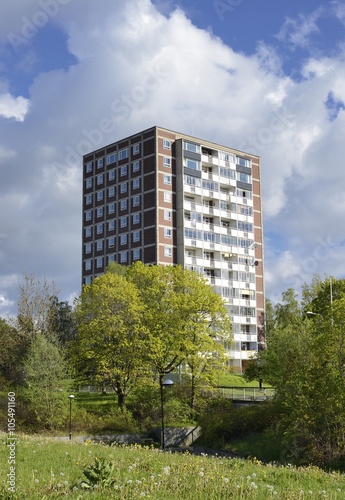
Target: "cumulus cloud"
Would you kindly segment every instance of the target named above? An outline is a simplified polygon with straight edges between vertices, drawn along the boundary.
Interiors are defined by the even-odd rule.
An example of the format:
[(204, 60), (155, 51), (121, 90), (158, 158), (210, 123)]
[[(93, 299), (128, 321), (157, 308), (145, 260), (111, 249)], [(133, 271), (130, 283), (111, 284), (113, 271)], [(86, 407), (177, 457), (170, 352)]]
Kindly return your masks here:
[[(283, 74), (278, 51), (262, 43), (251, 57), (235, 51), (209, 32), (195, 27), (182, 10), (176, 9), (168, 14), (157, 10), (149, 0), (104, 1), (101, 8), (93, 0), (73, 0), (64, 4), (50, 21), (65, 33), (67, 48), (77, 61), (72, 65), (37, 74), (30, 87), (30, 114), (27, 100), (18, 108), (13, 107), (19, 98), (10, 97), (12, 120), (3, 120), (8, 124), (1, 137), (0, 164), (2, 179), (0, 186), (0, 233), (8, 236), (1, 241), (1, 277), (27, 272), (54, 279), (64, 299), (79, 292), (81, 261), (81, 160), (83, 154), (151, 126), (159, 125), (261, 155), (264, 227), (271, 236), (266, 243), (267, 294), (271, 295), (293, 283), (303, 270), (303, 263), (311, 256), (316, 259), (315, 272), (339, 270), (338, 265), (344, 255), (339, 228), (343, 226), (343, 213), (333, 199), (342, 199), (343, 173), (340, 159), (344, 154), (344, 110), (340, 109), (332, 121), (325, 103), (330, 93), (339, 101), (345, 102), (344, 50), (321, 60), (307, 59), (302, 69), (302, 78), (296, 81)], [(309, 19), (299, 19), (292, 25), (294, 36), (291, 41), (295, 46), (303, 44), (316, 28), (316, 14)], [(332, 258), (322, 260), (312, 256), (320, 241), (335, 253)], [(1, 280), (0, 294), (13, 302), (14, 291)], [(9, 29), (15, 30), (14, 6), (5, 6), (11, 11)], [(35, 9), (22, 11), (32, 20)], [(283, 242), (277, 250), (276, 241), (282, 234)], [(281, 38), (285, 40), (288, 35), (282, 30)]]
[(18, 121), (23, 121), (29, 109), (29, 100), (21, 96), (17, 97), (13, 97), (10, 93), (5, 93), (0, 95), (0, 116), (7, 118), (13, 118)]
[(323, 13), (324, 9), (320, 7), (308, 15), (300, 14), (297, 19), (288, 17), (285, 21), (277, 36), (277, 39), (286, 43), (291, 51), (297, 48), (304, 48), (309, 46), (311, 37), (314, 34), (319, 32), (319, 28), (317, 22)]

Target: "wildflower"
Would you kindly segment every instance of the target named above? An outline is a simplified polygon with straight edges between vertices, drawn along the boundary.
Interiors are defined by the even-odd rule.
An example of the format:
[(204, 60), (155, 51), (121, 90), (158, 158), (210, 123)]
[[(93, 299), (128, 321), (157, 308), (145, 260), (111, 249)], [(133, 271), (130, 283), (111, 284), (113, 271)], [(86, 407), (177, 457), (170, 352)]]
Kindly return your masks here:
[(226, 476), (224, 479), (225, 484), (226, 483), (230, 482), (229, 481), (229, 480)]
[(63, 477), (64, 475), (64, 473), (62, 472), (60, 472), (60, 476)]
[(341, 488), (337, 488), (337, 492), (341, 492)]
[(65, 455), (67, 456), (69, 454), (66, 450)]
[(133, 481), (129, 479), (128, 481), (127, 479), (127, 484), (132, 484), (133, 482)]
[(36, 483), (40, 482), (39, 481), (36, 477), (35, 482)]
[(140, 497), (144, 497), (147, 495), (143, 492), (141, 492), (140, 495)]
[(170, 466), (167, 466), (163, 468), (163, 470), (164, 474), (169, 475), (170, 473)]
[(256, 477), (256, 473), (254, 472), (252, 475), (253, 479), (254, 478)]
[(203, 477), (204, 476), (204, 472), (202, 471), (200, 471), (199, 474), (200, 477)]
[(255, 482), (251, 482), (250, 485), (253, 489), (257, 489), (257, 486)]

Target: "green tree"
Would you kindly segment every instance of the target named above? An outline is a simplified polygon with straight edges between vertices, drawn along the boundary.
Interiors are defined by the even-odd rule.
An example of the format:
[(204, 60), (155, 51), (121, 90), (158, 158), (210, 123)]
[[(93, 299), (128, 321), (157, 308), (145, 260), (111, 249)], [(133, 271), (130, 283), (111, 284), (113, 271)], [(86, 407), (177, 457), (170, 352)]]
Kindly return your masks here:
[(142, 320), (144, 309), (137, 290), (134, 284), (129, 282), (120, 274), (106, 273), (93, 281), (90, 285), (84, 286), (81, 294), (76, 303), (75, 312), (78, 330), (78, 337), (72, 344), (73, 357), (80, 373), (100, 384), (108, 384), (116, 390), (119, 407), (124, 409), (127, 396), (139, 378), (145, 376), (147, 364), (147, 354), (149, 347), (149, 338)]
[(19, 332), (12, 326), (8, 324), (5, 320), (0, 318), (0, 383), (12, 384), (17, 385), (22, 382), (23, 377), (22, 362), (29, 344), (26, 336)]
[[(324, 465), (345, 457), (345, 307), (344, 280), (332, 280), (334, 292), (330, 301), (330, 279), (321, 282), (319, 278), (315, 278), (310, 286), (305, 285), (302, 304), (298, 303), (296, 295), (291, 289), (283, 294), (283, 303), (275, 305), (275, 326), (268, 336), (267, 349), (259, 354), (258, 359), (261, 364), (264, 378), (276, 388), (276, 402), (280, 409), (279, 427), (284, 437), (287, 456), (297, 462)], [(314, 315), (306, 315), (309, 310)]]
[(44, 335), (37, 333), (31, 342), (26, 355), (23, 366), (26, 385), (26, 398), (29, 404), (29, 408), (34, 411), (38, 423), (42, 426), (51, 429), (57, 428), (63, 423), (66, 416), (66, 403), (61, 392), (61, 386), (62, 382), (68, 375), (68, 366), (60, 348), (56, 345), (48, 340)]
[(216, 294), (203, 277), (192, 271), (187, 270), (180, 266), (146, 266), (139, 261), (127, 269), (127, 278), (136, 285), (142, 302), (145, 306), (143, 318), (150, 340), (149, 356), (153, 367), (158, 376), (160, 385), (165, 375), (175, 370), (183, 362), (189, 364), (192, 385), (190, 405), (194, 406), (195, 391), (198, 383), (205, 383), (212, 367), (215, 368), (219, 359), (223, 359), (224, 353), (224, 343), (229, 341), (231, 334), (231, 326), (227, 311), (220, 296)]

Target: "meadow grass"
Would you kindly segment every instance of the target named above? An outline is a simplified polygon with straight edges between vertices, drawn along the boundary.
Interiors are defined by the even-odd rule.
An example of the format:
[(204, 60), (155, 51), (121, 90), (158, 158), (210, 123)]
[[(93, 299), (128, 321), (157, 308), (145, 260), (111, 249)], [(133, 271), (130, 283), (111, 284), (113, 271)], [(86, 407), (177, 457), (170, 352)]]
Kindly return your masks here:
[[(132, 499), (145, 498), (170, 500), (239, 499), (260, 499), (275, 498), (282, 500), (307, 498), (320, 499), (345, 499), (345, 476), (339, 473), (327, 473), (315, 467), (296, 468), (291, 466), (264, 465), (255, 459), (250, 461), (237, 459), (165, 452), (153, 448), (134, 446), (110, 446), (89, 442), (82, 444), (71, 442), (62, 442), (52, 438), (18, 436), (15, 454), (16, 493), (9, 493), (7, 489), (8, 459), (9, 453), (7, 436), (3, 434), (0, 453), (0, 496), (2, 500), (11, 499), (42, 500), (67, 496), (72, 499), (90, 498), (95, 499)], [(96, 459), (98, 466), (99, 474), (94, 476), (96, 487), (84, 491), (80, 484), (87, 479), (83, 472), (85, 468), (94, 464)], [(102, 476), (105, 483), (98, 481)]]

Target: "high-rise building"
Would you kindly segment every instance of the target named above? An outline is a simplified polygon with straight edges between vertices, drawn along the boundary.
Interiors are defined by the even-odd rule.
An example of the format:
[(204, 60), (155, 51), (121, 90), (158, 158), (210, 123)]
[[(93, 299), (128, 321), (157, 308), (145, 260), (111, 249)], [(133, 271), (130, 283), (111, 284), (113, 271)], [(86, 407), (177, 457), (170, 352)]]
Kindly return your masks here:
[(102, 274), (110, 261), (128, 265), (137, 260), (150, 264), (179, 264), (204, 275), (223, 298), (232, 320), (234, 342), (230, 349), (231, 361), (234, 370), (242, 371), (250, 358), (264, 345), (264, 306), (263, 239), (261, 200), (260, 161), (257, 156), (205, 140), (155, 126), (85, 155), (83, 159), (83, 227), (82, 282), (87, 285), (96, 276)]

